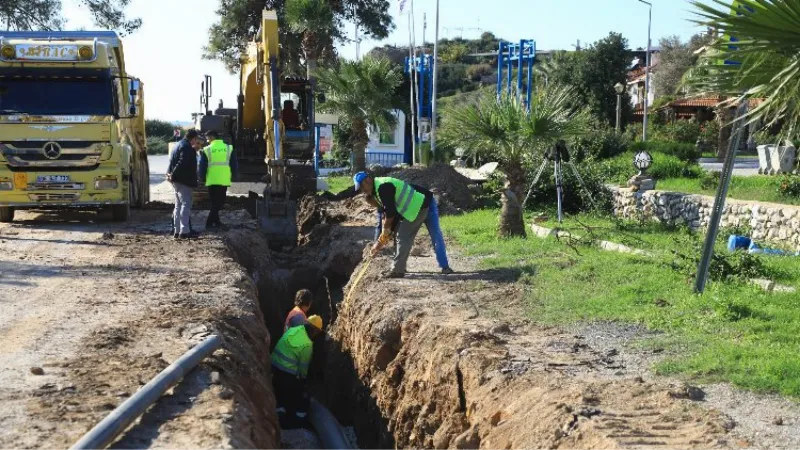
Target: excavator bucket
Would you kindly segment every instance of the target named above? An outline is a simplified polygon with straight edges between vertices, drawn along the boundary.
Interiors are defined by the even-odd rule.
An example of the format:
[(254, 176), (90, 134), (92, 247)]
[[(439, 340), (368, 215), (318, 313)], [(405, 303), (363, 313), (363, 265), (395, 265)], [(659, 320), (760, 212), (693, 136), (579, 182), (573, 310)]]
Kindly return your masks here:
[(260, 228), (267, 238), (268, 245), (273, 248), (279, 248), (296, 245), (298, 236), (297, 223), (297, 202), (292, 200), (271, 200), (267, 198), (260, 198), (256, 203), (256, 217)]

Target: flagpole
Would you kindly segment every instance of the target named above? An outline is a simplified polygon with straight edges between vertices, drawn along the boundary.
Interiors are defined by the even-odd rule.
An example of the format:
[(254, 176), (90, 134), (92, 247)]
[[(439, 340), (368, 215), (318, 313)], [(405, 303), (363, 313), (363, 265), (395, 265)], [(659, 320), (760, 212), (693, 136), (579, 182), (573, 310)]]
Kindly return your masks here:
[[(413, 42), (412, 21), (413, 17), (409, 13), (409, 70), (410, 92), (410, 109), (411, 117), (412, 139), (412, 165), (417, 165), (416, 144), (416, 111), (414, 99), (415, 99), (416, 77), (416, 63), (413, 51)], [(404, 0), (400, 0), (401, 14)]]
[[(417, 109), (419, 109), (420, 101), (419, 84), (418, 73), (416, 69), (417, 57), (416, 37), (415, 30), (414, 0), (410, 0), (410, 12), (412, 27), (412, 34), (413, 56), (414, 65), (413, 78), (415, 86), (415, 98)], [(415, 140), (418, 139), (421, 141), (421, 136), (417, 136), (420, 132), (419, 125), (416, 128)], [(417, 114), (417, 121), (419, 118)]]
[(434, 158), (436, 154), (436, 137), (437, 115), (437, 86), (438, 58), (439, 24), (439, 0), (436, 0), (435, 32), (435, 34), (433, 57), (433, 78), (432, 95), (431, 128), (430, 138), (431, 142), (431, 152)]

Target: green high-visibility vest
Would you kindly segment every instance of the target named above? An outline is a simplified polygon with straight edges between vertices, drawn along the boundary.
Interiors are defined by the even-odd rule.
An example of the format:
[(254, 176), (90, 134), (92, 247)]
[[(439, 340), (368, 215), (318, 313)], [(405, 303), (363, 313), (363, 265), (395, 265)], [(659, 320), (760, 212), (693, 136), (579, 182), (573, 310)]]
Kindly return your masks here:
[(214, 140), (211, 144), (203, 149), (208, 161), (208, 167), (206, 175), (206, 186), (231, 186), (232, 176), (230, 165), (231, 156), (233, 151), (233, 147), (224, 143), (222, 140)]
[(273, 367), (289, 374), (295, 375), (299, 378), (306, 378), (312, 357), (313, 349), (313, 343), (309, 337), (305, 329), (305, 325), (300, 325), (288, 329), (283, 335), (276, 346), (271, 356), (271, 363)]
[(375, 189), (376, 193), (375, 197), (379, 205), (383, 208), (378, 191), (382, 184), (389, 183), (395, 186), (395, 204), (398, 214), (404, 219), (410, 222), (414, 222), (417, 218), (424, 202), (425, 196), (417, 191), (409, 184), (401, 180), (390, 177), (376, 177), (374, 180)]

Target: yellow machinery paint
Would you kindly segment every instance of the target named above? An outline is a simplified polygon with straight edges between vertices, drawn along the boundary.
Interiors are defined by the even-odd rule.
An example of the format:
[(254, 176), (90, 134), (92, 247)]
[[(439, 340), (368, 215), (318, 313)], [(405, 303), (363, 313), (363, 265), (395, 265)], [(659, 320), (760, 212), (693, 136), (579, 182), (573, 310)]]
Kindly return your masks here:
[(143, 83), (127, 74), (121, 38), (114, 32), (0, 32), (0, 221), (11, 222), (17, 209), (59, 209), (72, 208), (111, 209), (115, 220), (127, 220), (131, 206), (143, 206), (149, 199), (149, 170), (147, 161), (144, 119)]

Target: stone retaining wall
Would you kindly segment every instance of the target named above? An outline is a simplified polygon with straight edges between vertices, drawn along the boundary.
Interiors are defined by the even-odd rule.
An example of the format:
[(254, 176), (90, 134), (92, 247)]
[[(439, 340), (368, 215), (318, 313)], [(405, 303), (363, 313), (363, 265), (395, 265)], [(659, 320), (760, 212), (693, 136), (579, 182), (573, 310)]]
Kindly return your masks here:
[[(613, 192), (614, 200), (614, 213), (619, 217), (634, 219), (644, 217), (672, 224), (687, 224), (690, 228), (698, 230), (707, 226), (711, 216), (714, 197), (656, 190), (639, 194), (627, 188), (614, 188)], [(751, 237), (756, 240), (765, 240), (794, 249), (800, 249), (800, 207), (787, 205), (727, 199), (721, 222), (721, 227), (748, 226), (753, 229)]]

